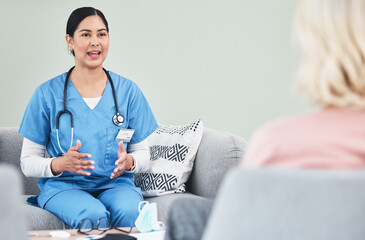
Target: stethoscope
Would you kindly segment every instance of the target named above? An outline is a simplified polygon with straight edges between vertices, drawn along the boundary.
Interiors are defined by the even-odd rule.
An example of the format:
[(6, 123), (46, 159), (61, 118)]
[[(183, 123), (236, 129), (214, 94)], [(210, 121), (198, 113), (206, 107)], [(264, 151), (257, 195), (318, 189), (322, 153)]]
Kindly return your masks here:
[[(56, 117), (56, 129), (57, 139), (58, 145), (62, 153), (63, 154), (60, 153), (57, 155), (61, 156), (66, 153), (64, 152), (60, 144), (59, 137), (59, 120), (62, 114), (68, 114), (70, 118), (71, 128), (71, 138), (70, 147), (72, 146), (73, 142), (73, 117), (72, 113), (68, 110), (67, 109), (67, 86), (69, 78), (71, 73), (75, 67), (74, 65), (68, 72), (66, 78), (64, 86), (64, 104), (63, 109), (59, 112), (58, 113)], [(122, 125), (124, 121), (124, 117), (119, 113), (119, 110), (117, 102), (117, 98), (113, 82), (110, 76), (108, 71), (103, 68), (103, 69), (106, 74), (111, 86), (113, 94), (115, 107), (116, 109), (116, 113), (113, 117), (112, 119), (113, 123), (117, 126), (121, 126)]]

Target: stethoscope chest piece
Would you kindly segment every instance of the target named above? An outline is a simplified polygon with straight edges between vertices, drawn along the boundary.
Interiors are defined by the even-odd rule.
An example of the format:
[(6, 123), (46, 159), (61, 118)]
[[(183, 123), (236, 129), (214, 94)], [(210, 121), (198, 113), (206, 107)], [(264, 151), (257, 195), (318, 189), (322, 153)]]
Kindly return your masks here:
[(122, 125), (124, 121), (124, 117), (118, 113), (117, 114), (113, 116), (113, 122), (116, 126), (120, 126)]

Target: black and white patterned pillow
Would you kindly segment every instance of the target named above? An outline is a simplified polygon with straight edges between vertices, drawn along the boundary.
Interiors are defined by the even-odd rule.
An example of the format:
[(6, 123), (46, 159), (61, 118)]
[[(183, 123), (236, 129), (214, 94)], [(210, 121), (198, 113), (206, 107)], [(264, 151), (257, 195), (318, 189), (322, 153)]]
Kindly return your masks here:
[(157, 196), (172, 193), (176, 193), (185, 192), (185, 183), (188, 179), (192, 170), (195, 158), (203, 133), (203, 123), (199, 118), (197, 121), (185, 126), (172, 126), (160, 125), (148, 138), (148, 142), (150, 150), (150, 157), (149, 166), (147, 170), (135, 174), (135, 185), (141, 188), (143, 196), (148, 197)]

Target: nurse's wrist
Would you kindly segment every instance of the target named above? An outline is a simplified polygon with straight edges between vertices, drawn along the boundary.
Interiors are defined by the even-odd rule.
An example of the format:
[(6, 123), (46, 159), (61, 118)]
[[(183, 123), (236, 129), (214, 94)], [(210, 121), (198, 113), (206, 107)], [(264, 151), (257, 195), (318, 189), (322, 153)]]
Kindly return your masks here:
[(127, 157), (128, 157), (130, 161), (128, 162), (130, 162), (130, 166), (126, 171), (130, 172), (134, 171), (135, 167), (135, 163), (134, 159), (132, 155), (128, 154)]
[(51, 162), (50, 166), (52, 173), (55, 176), (57, 176), (61, 175), (63, 171), (60, 165), (60, 163), (63, 161), (60, 161), (62, 157), (57, 157), (59, 158), (53, 158)]

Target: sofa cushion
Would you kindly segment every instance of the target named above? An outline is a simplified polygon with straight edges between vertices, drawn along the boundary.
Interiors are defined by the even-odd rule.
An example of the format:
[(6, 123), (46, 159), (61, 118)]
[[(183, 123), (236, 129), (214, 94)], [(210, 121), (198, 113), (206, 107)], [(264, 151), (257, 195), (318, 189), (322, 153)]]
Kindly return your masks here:
[(58, 229), (62, 229), (69, 228), (62, 220), (50, 212), (41, 208), (27, 204), (26, 199), (31, 195), (24, 195), (23, 197), (24, 199), (26, 216), (27, 224), (27, 228), (30, 230), (41, 230)]
[(169, 126), (161, 125), (149, 136), (147, 140), (149, 144), (150, 152), (150, 157), (149, 166), (144, 172), (136, 173), (135, 176), (135, 182), (136, 186), (140, 187), (144, 196), (156, 196), (173, 193), (185, 192), (185, 183), (188, 179), (192, 170), (195, 158), (203, 133), (203, 123), (199, 118), (198, 120), (190, 124), (183, 126)]

